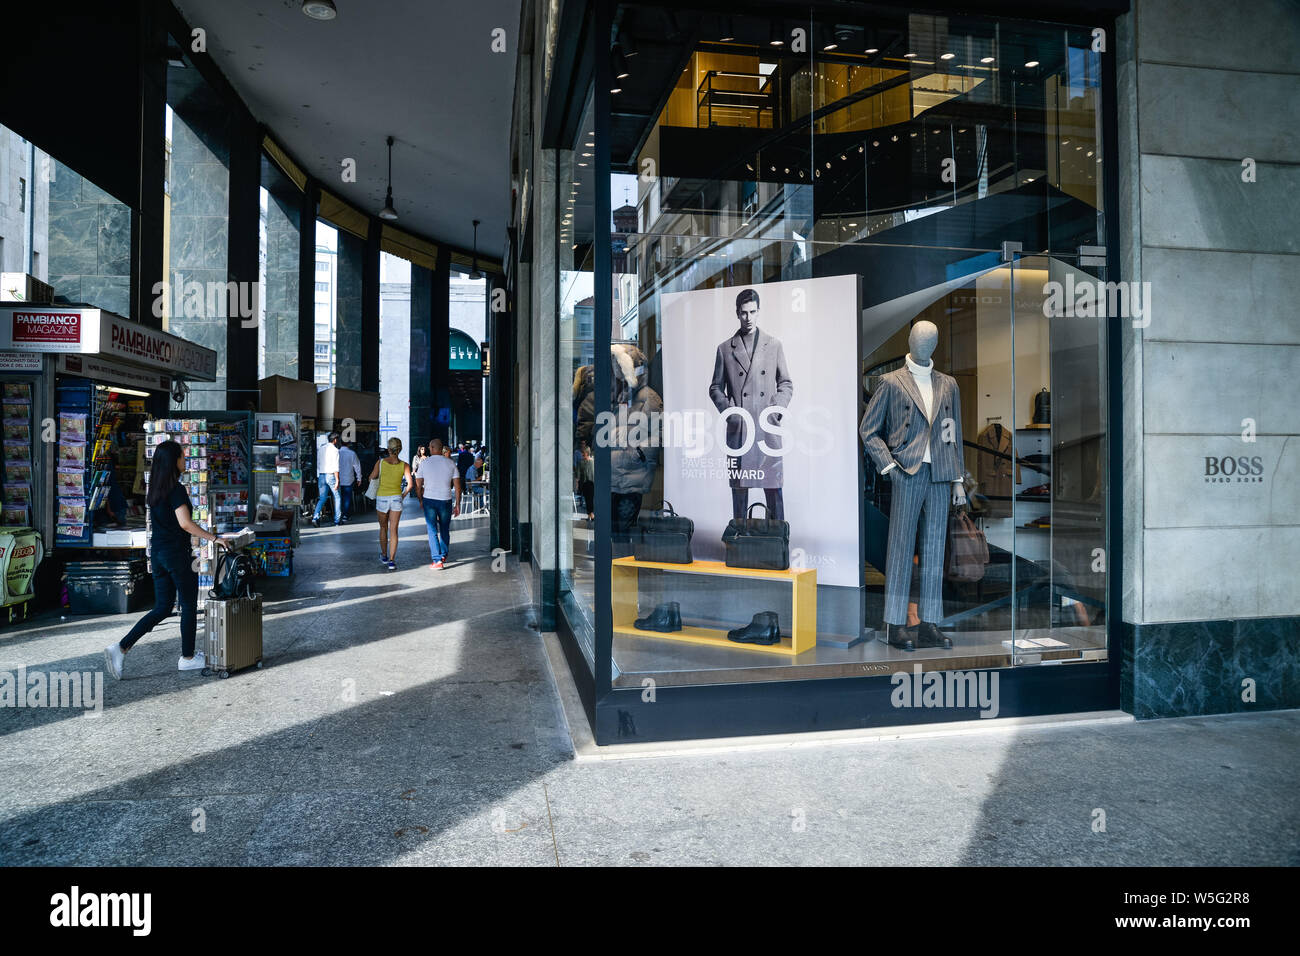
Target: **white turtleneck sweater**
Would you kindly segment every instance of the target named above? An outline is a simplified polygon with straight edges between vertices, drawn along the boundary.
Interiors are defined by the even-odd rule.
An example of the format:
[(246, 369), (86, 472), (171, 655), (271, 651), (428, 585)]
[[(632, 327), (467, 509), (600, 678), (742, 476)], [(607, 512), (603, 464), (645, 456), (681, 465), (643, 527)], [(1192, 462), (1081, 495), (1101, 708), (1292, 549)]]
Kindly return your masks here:
[[(932, 373), (934, 366), (933, 359), (923, 366), (915, 363), (909, 353), (905, 358), (905, 363), (917, 386), (923, 401), (923, 411), (928, 422), (933, 422), (933, 396)], [(927, 435), (927, 442), (923, 458), (923, 463), (932, 463), (929, 438)]]
[[(933, 403), (934, 395), (932, 379), (932, 373), (934, 369), (934, 363), (932, 359), (924, 366), (914, 362), (909, 352), (905, 357), (906, 366), (916, 384), (923, 402), (923, 409), (927, 422), (933, 423)], [(923, 458), (923, 463), (932, 463), (929, 437), (927, 433), (927, 443)], [(891, 462), (880, 474), (886, 474), (896, 466), (898, 462)], [(956, 479), (953, 484), (961, 484), (960, 479)]]

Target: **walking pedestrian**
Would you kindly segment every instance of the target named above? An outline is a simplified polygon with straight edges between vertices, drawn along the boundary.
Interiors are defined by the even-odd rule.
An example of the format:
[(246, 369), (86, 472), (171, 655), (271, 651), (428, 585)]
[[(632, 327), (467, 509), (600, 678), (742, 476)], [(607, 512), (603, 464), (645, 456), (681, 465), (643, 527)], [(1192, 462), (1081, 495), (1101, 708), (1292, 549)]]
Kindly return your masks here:
[(339, 449), (339, 487), (342, 504), (342, 522), (346, 523), (352, 515), (353, 509), (353, 491), (360, 487), (362, 475), (360, 460), (350, 444), (341, 442)]
[(460, 478), (464, 481), (466, 473), (473, 463), (474, 457), (473, 453), (468, 450), (464, 441), (459, 443), (455, 460)]
[(218, 536), (194, 524), (190, 499), (178, 477), (186, 471), (182, 445), (170, 439), (154, 448), (147, 500), (151, 523), (151, 556), (156, 606), (141, 618), (122, 640), (108, 646), (104, 652), (107, 672), (116, 679), (121, 680), (126, 654), (138, 640), (171, 614), (174, 605), (179, 602), (182, 652), (177, 664), (180, 671), (200, 670), (206, 666), (205, 654), (196, 648), (198, 580), (191, 554), (191, 535), (224, 547)]
[(403, 446), (401, 440), (394, 436), (387, 441), (387, 456), (376, 462), (369, 479), (379, 479), (376, 501), (376, 508), (379, 525), (380, 559), (390, 571), (396, 569), (395, 559), (398, 545), (398, 530), (403, 511), (404, 499), (414, 486), (409, 465), (398, 457)]
[(317, 463), (319, 497), (312, 518), (313, 527), (319, 528), (319, 522), (327, 492), (332, 496), (334, 515), (334, 523), (336, 527), (340, 524), (342, 515), (341, 499), (339, 490), (340, 466), (339, 446), (340, 434), (335, 431), (329, 433), (326, 442), (318, 448)]
[(444, 448), (441, 439), (434, 438), (430, 443), (430, 456), (423, 461), (416, 476), (416, 484), (425, 517), (431, 556), (430, 569), (442, 570), (449, 555), (451, 517), (459, 514), (459, 502), (463, 484), (453, 460), (443, 454)]

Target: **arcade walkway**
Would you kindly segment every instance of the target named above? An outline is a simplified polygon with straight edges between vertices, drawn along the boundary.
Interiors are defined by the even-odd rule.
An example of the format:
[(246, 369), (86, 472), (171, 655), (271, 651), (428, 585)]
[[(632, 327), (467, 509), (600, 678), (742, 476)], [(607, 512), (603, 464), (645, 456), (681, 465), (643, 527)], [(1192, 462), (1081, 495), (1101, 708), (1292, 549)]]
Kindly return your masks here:
[[(741, 864), (746, 863), (1299, 864), (1300, 713), (1024, 729), (955, 736), (576, 762), (540, 635), (530, 628), (526, 593), (516, 566), (493, 573), (484, 529), (456, 530), (454, 562), (440, 575), (429, 570), (423, 524), (413, 506), (405, 518), (397, 573), (378, 564), (373, 518), (339, 529), (305, 530), (294, 577), (267, 587), (266, 668), (220, 681), (177, 672), (178, 628), (174, 618), (131, 652), (124, 682), (107, 681), (102, 715), (88, 718), (70, 709), (0, 708), (0, 864)], [(0, 633), (0, 670), (102, 671), (101, 647), (126, 630), (129, 619), (47, 617)], [(1097, 808), (1106, 810), (1106, 833), (1091, 832)]]

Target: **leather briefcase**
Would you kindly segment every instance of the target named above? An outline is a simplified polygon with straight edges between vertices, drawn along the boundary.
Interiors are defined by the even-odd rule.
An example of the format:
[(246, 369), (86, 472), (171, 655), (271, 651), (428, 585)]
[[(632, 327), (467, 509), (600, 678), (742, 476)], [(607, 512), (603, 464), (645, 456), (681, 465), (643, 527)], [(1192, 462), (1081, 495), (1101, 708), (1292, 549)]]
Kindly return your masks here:
[(663, 509), (656, 515), (647, 515), (640, 518), (634, 540), (634, 554), (637, 561), (683, 564), (692, 563), (691, 542), (694, 529), (693, 521), (676, 513), (670, 502), (665, 501)]
[(763, 570), (785, 570), (789, 568), (789, 523), (780, 519), (751, 517), (754, 508), (762, 507), (766, 515), (766, 504), (756, 503), (748, 508), (745, 519), (730, 519), (722, 537), (725, 550), (725, 565), (729, 567)]
[(986, 538), (967, 513), (955, 509), (949, 514), (945, 558), (945, 578), (950, 581), (964, 583), (974, 583), (983, 579), (990, 556)]

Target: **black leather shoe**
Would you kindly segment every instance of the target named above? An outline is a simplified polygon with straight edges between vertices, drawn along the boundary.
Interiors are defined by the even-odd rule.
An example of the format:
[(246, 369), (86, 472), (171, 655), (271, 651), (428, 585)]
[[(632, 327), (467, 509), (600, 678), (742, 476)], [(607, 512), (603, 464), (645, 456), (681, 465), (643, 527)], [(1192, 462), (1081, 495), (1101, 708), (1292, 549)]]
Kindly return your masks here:
[(953, 645), (951, 639), (941, 632), (935, 623), (923, 622), (916, 628), (916, 642), (919, 647), (952, 649)]
[(885, 626), (888, 645), (909, 652), (915, 650), (914, 632), (904, 626), (886, 623)]
[(638, 629), (662, 632), (680, 631), (682, 627), (679, 602), (668, 602), (657, 605), (648, 617), (634, 620), (634, 627)]
[(778, 615), (774, 612), (766, 611), (756, 613), (748, 626), (728, 631), (728, 640), (739, 643), (748, 643), (766, 645), (772, 645), (780, 642), (779, 623)]

